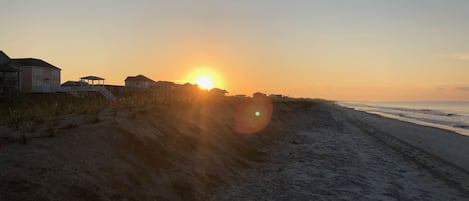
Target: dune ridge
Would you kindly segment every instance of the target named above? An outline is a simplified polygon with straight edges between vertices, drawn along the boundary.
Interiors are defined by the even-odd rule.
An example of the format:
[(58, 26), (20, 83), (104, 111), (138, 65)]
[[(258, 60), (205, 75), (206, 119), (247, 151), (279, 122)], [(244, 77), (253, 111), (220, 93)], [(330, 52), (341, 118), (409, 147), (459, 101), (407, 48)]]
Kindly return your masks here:
[[(55, 134), (51, 136), (46, 123), (32, 132), (16, 131), (12, 128), (1, 127), (0, 164), (0, 200), (205, 200), (210, 193), (233, 173), (242, 169), (251, 167), (251, 161), (262, 161), (264, 153), (259, 148), (273, 143), (289, 132), (288, 120), (294, 113), (296, 104), (280, 103), (274, 105), (275, 111), (268, 126), (256, 134), (246, 134), (235, 132), (235, 116), (237, 107), (248, 99), (227, 98), (189, 102), (178, 102), (141, 106), (131, 106), (120, 108), (117, 114), (111, 109), (105, 109), (93, 115), (81, 114), (72, 114), (61, 116), (57, 122)], [(25, 134), (27, 140), (23, 142), (21, 138)]]

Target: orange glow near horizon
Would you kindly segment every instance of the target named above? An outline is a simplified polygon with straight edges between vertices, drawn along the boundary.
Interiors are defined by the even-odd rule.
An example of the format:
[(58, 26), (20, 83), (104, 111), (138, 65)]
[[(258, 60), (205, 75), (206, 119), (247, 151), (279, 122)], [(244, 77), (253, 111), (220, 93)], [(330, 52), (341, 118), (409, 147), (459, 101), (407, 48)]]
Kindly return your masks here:
[(202, 89), (209, 90), (216, 87), (217, 88), (224, 88), (221, 76), (216, 72), (210, 68), (204, 67), (206, 68), (200, 68), (196, 69), (189, 73), (186, 79), (190, 81), (191, 83), (196, 84)]
[[(258, 92), (298, 97), (353, 101), (469, 101), (469, 26), (463, 26), (469, 18), (469, 1), (378, 1), (366, 0), (364, 4), (347, 1), (261, 1), (190, 1), (183, 3), (176, 1), (116, 1), (110, 6), (104, 1), (83, 1), (49, 0), (45, 1), (4, 1), (0, 24), (12, 28), (2, 32), (0, 39), (0, 49), (11, 58), (38, 58), (61, 69), (61, 82), (78, 81), (80, 77), (94, 75), (105, 78), (106, 84), (123, 86), (127, 77), (142, 74), (156, 81), (169, 81), (181, 84), (189, 83), (203, 85), (203, 88), (218, 88), (228, 90), (230, 95), (249, 95)], [(415, 7), (423, 8), (416, 12), (410, 9)], [(266, 9), (270, 12), (258, 12)]]

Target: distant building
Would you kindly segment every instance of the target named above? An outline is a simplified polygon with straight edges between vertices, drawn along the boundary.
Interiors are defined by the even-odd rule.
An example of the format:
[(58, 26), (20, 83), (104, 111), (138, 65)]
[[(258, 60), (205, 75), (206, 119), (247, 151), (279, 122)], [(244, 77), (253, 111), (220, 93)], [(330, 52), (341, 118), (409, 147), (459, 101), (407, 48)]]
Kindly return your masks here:
[(216, 88), (212, 88), (209, 92), (210, 96), (217, 97), (224, 97), (225, 95), (226, 93), (227, 95), (228, 91), (222, 89)]
[(40, 59), (32, 58), (24, 58), (20, 59), (11, 59), (10, 62), (19, 67), (21, 71), (20, 76), (20, 91), (26, 93), (40, 93), (55, 92), (60, 86), (60, 75), (61, 69), (46, 62)]
[(176, 84), (174, 82), (166, 81), (157, 81), (154, 85), (153, 87), (157, 90), (162, 91), (171, 91), (175, 88)]
[(90, 76), (81, 77), (79, 81), (68, 81), (63, 83), (58, 91), (65, 92), (69, 93), (78, 97), (82, 97), (93, 96), (96, 94), (100, 94), (110, 101), (115, 99), (114, 93), (122, 94), (124, 90), (123, 91), (124, 86), (106, 85), (104, 83), (105, 79), (97, 76), (90, 75)]
[(0, 51), (0, 94), (2, 97), (6, 96), (10, 96), (14, 93), (18, 92), (20, 88), (20, 73), (21, 71), (19, 67), (11, 62), (10, 58), (2, 51)]
[(133, 88), (137, 88), (148, 89), (154, 86), (155, 86), (156, 82), (153, 80), (143, 75), (139, 75), (135, 76), (128, 76), (125, 80), (125, 87)]
[(278, 101), (279, 100), (283, 100), (284, 98), (284, 96), (279, 94), (270, 94), (269, 96), (271, 99), (272, 100)]
[(263, 98), (268, 96), (265, 94), (265, 93), (257, 92), (253, 94), (253, 98)]

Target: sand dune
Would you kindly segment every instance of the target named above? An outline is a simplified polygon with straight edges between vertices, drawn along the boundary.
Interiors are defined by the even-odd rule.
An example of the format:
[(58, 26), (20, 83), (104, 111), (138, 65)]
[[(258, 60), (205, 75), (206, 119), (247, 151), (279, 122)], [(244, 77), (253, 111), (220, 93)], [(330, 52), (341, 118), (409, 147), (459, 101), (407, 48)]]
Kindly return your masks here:
[[(105, 110), (96, 115), (68, 115), (59, 118), (56, 134), (51, 136), (46, 123), (39, 126), (32, 132), (26, 132), (26, 144), (23, 144), (22, 135), (25, 131), (16, 131), (12, 128), (1, 127), (0, 168), (0, 200), (205, 200), (213, 189), (223, 183), (228, 176), (242, 169), (251, 167), (251, 161), (262, 161), (263, 155), (259, 148), (272, 143), (283, 135), (288, 116), (277, 115), (272, 118), (271, 124), (258, 134), (242, 134), (235, 131), (235, 116), (237, 108), (243, 101), (232, 99), (227, 100), (186, 103), (161, 104), (153, 106), (121, 108), (115, 118), (113, 110)], [(285, 105), (275, 108), (278, 113), (291, 108)]]
[[(26, 133), (26, 143), (22, 140), (21, 133), (10, 128), (0, 128), (0, 200), (258, 200), (464, 200), (469, 194), (466, 156), (457, 150), (466, 150), (468, 139), (443, 130), (418, 126), (346, 109), (325, 101), (291, 101), (274, 103), (272, 117), (267, 127), (254, 134), (239, 133), (236, 128), (239, 107), (243, 102), (234, 98), (216, 101), (188, 103), (161, 104), (150, 106), (121, 108), (116, 116), (112, 110), (104, 110), (95, 116), (75, 114), (61, 117), (54, 136), (44, 127), (39, 127), (33, 132)], [(439, 136), (443, 145), (432, 141), (433, 136)], [(454, 139), (450, 149), (444, 148)]]

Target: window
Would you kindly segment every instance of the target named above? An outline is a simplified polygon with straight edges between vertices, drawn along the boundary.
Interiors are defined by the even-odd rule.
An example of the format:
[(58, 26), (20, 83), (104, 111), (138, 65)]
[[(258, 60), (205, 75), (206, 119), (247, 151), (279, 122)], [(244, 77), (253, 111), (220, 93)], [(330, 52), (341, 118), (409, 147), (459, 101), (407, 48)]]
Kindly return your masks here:
[(34, 67), (33, 66), (32, 71), (33, 76), (42, 76), (43, 74), (43, 69), (40, 67)]

